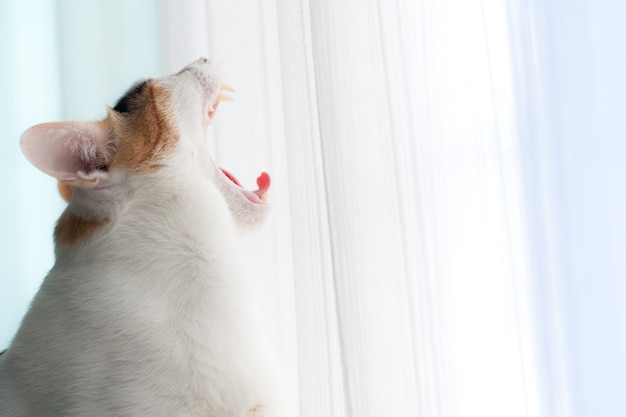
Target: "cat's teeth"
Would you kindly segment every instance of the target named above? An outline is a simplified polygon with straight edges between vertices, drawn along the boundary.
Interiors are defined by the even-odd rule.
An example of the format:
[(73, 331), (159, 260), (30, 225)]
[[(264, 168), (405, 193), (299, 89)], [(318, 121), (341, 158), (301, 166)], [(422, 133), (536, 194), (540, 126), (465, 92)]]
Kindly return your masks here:
[(213, 105), (209, 105), (208, 110), (210, 112), (215, 112), (215, 107)]
[(220, 93), (218, 97), (218, 101), (233, 101), (232, 97), (224, 93), (227, 92), (234, 93), (235, 91), (232, 87), (226, 84), (221, 85), (221, 89)]
[(233, 101), (233, 98), (229, 96), (224, 94), (225, 93), (220, 93), (220, 95), (218, 97), (218, 101)]

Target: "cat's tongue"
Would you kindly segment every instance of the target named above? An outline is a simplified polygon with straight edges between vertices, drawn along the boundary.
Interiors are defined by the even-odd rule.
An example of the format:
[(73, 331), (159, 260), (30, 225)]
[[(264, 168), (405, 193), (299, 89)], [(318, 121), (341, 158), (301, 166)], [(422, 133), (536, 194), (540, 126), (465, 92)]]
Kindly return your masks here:
[(256, 181), (259, 188), (258, 190), (254, 191), (255, 194), (264, 201), (266, 201), (267, 196), (267, 192), (269, 188), (271, 183), (269, 174), (265, 172), (262, 172)]
[[(270, 176), (266, 172), (262, 172), (256, 181), (258, 189), (254, 191), (249, 191), (249, 193), (255, 194), (257, 198), (265, 202), (267, 198), (267, 192), (270, 186)], [(224, 175), (231, 180), (234, 184), (243, 189), (240, 183), (235, 176), (228, 171), (222, 168), (220, 168)], [(256, 202), (258, 201), (254, 201), (249, 197), (250, 201)]]

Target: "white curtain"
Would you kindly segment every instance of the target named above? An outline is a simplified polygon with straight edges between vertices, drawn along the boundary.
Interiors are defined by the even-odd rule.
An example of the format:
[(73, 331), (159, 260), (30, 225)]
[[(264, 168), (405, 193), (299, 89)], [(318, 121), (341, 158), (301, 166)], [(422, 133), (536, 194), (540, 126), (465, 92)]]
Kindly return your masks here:
[[(522, 216), (519, 163), (512, 121), (513, 109), (505, 4), (474, 1), (428, 2), (303, 2), (278, 2), (285, 101), (286, 134), (289, 152), (293, 235), (316, 235), (294, 253), (294, 263), (319, 265), (296, 277), (298, 316), (302, 415), (365, 416), (527, 415), (537, 410), (531, 335), (523, 325), (528, 321), (528, 311), (518, 307), (528, 302), (524, 262), (518, 250), (527, 244), (518, 224)], [(314, 298), (306, 295), (324, 289)]]
[[(235, 102), (222, 104), (213, 129), (216, 160), (249, 187), (263, 169), (272, 174), (271, 200), (275, 211), (270, 228), (250, 244), (255, 263), (265, 272), (267, 311), (303, 417), (532, 416), (620, 416), (626, 414), (626, 313), (622, 302), (626, 297), (626, 187), (626, 99), (625, 4), (608, 0), (575, 3), (558, 0), (270, 0), (266, 1), (164, 0), (158, 2), (81, 2), (65, 0), (49, 11), (63, 22), (61, 33), (48, 16), (50, 48), (43, 48), (57, 67), (49, 98), (54, 114), (36, 114), (26, 107), (11, 110), (31, 124), (50, 117), (95, 118), (82, 107), (110, 103), (136, 77), (171, 73), (200, 56), (208, 56), (223, 68), (227, 82), (237, 90)], [(38, 283), (29, 263), (50, 264), (49, 246), (12, 248), (4, 233), (32, 236), (52, 227), (50, 204), (27, 204), (20, 181), (39, 175), (23, 167), (15, 145), (20, 129), (10, 118), (14, 137), (4, 139), (4, 183), (17, 202), (8, 204), (8, 214), (25, 220), (3, 223), (3, 254), (8, 253), (0, 277), (1, 301), (9, 303), (16, 292), (25, 300), (37, 285), (14, 284), (23, 279)], [(26, 304), (2, 304), (0, 335), (8, 340)], [(76, 53), (90, 35), (111, 55), (106, 59)], [(48, 183), (26, 187), (49, 200), (56, 198)], [(1, 78), (17, 78), (32, 61), (23, 57), (16, 69)], [(3, 48), (25, 55), (23, 44), (2, 39)], [(91, 74), (96, 74), (98, 95), (85, 97)], [(23, 26), (15, 16), (9, 19), (12, 32)], [(97, 10), (90, 25), (80, 19)]]

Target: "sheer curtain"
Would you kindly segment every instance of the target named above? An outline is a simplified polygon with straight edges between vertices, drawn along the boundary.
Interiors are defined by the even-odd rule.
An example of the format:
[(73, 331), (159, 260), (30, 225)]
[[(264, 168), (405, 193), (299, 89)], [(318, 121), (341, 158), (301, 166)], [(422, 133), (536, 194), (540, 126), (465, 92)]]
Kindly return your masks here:
[[(2, 69), (2, 85), (17, 104), (0, 113), (11, 132), (3, 141), (3, 179), (9, 202), (3, 207), (0, 342), (8, 341), (51, 259), (49, 240), (42, 240), (42, 230), (50, 231), (61, 205), (53, 185), (26, 165), (16, 149), (19, 132), (32, 123), (60, 118), (96, 118), (134, 78), (171, 73), (200, 56), (208, 56), (222, 66), (227, 82), (237, 90), (235, 102), (221, 105), (213, 130), (213, 150), (219, 164), (233, 172), (248, 187), (263, 169), (272, 174), (273, 223), (250, 244), (252, 260), (264, 274), (267, 312), (303, 417), (332, 416), (620, 416), (626, 414), (626, 313), (625, 213), (626, 99), (625, 6), (608, 0), (581, 2), (526, 0), (269, 0), (264, 2), (195, 0), (89, 2), (41, 1), (3, 3), (0, 45), (10, 58)], [(45, 72), (32, 63), (32, 55), (42, 57), (52, 70)], [(35, 23), (39, 34), (25, 29), (25, 22)], [(17, 246), (4, 235), (20, 236)], [(32, 100), (43, 90), (45, 101)]]
[(313, 236), (294, 249), (294, 264), (317, 266), (295, 270), (297, 302), (302, 415), (371, 416), (526, 415), (536, 408), (536, 386), (532, 369), (533, 354), (525, 309), (517, 308), (528, 302), (524, 261), (515, 250), (527, 244), (518, 224), (521, 220), (519, 168), (512, 122), (513, 106), (506, 37), (506, 10), (502, 3), (483, 4), (479, 1), (437, 2), (301, 2), (277, 2), (279, 21), (294, 236)]

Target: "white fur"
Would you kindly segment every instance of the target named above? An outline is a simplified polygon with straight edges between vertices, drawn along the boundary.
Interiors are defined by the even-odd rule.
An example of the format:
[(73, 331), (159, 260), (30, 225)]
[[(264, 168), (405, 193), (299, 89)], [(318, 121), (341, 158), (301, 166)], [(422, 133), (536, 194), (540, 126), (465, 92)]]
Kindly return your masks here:
[(171, 89), (180, 141), (157, 172), (137, 175), (126, 169), (110, 171), (96, 188), (76, 186), (68, 210), (78, 214), (110, 219), (107, 224), (88, 238), (72, 245), (57, 244), (55, 265), (45, 279), (8, 351), (0, 357), (0, 417), (108, 416), (192, 416), (213, 417), (288, 416), (288, 410), (280, 369), (256, 309), (254, 271), (247, 269), (243, 255), (239, 251), (239, 231), (263, 220), (265, 211), (245, 204), (208, 156), (203, 108), (221, 82), (212, 65), (200, 60), (180, 74), (155, 81)]

